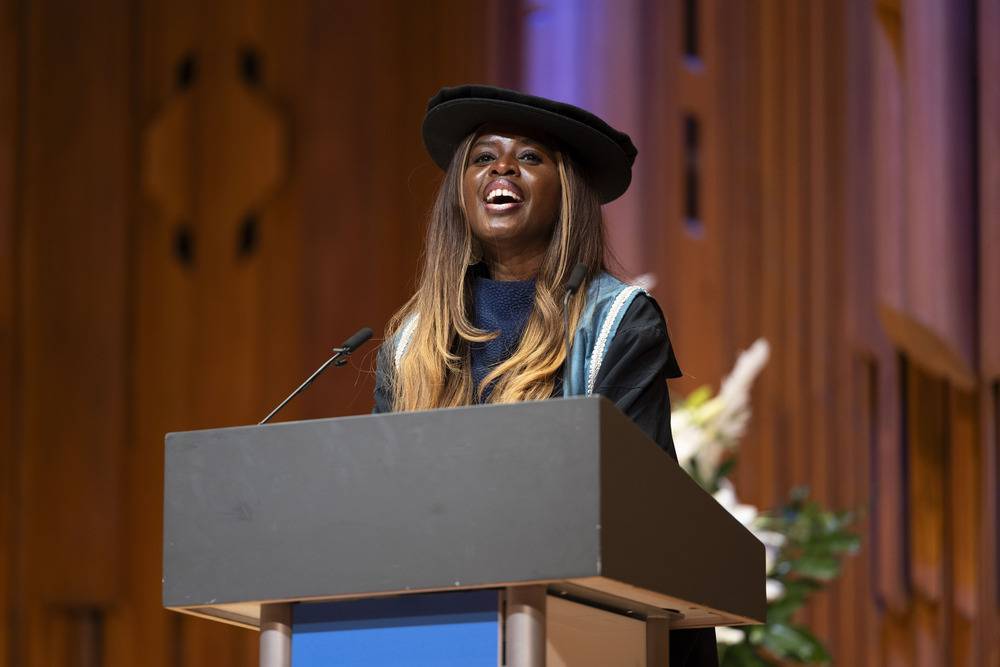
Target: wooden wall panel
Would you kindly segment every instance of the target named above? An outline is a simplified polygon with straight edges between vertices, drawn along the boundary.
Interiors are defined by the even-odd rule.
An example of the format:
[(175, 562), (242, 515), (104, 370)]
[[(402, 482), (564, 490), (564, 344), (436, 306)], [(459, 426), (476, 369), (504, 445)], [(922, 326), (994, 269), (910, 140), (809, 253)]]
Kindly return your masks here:
[[(676, 295), (683, 288), (674, 282), (679, 278), (670, 268), (669, 260), (675, 229), (683, 215), (682, 183), (683, 172), (680, 107), (677, 82), (680, 75), (681, 43), (682, 36), (681, 5), (676, 2), (644, 3), (644, 30), (642, 34), (643, 50), (650, 55), (645, 59), (644, 78), (661, 84), (649, 87), (641, 123), (645, 144), (641, 149), (648, 153), (671, 156), (634, 173), (635, 183), (632, 187), (639, 187), (643, 205), (647, 208), (652, 199), (658, 203), (646, 216), (655, 219), (646, 225), (644, 232), (650, 242), (646, 260), (648, 266), (661, 272), (657, 277), (658, 286), (652, 291), (663, 308), (673, 342), (677, 346), (679, 333), (674, 330)], [(682, 370), (688, 373), (689, 361), (686, 352), (678, 352)]]
[[(875, 155), (874, 224), (878, 231), (877, 260), (881, 320), (887, 335), (908, 360), (908, 374), (917, 387), (937, 386), (936, 392), (907, 391), (909, 472), (907, 509), (910, 540), (902, 544), (896, 536), (898, 522), (876, 505), (878, 568), (877, 589), (894, 613), (887, 623), (901, 623), (916, 643), (917, 656), (931, 664), (982, 664), (983, 634), (975, 584), (983, 579), (980, 513), (985, 499), (977, 463), (982, 456), (976, 424), (979, 419), (969, 392), (974, 390), (976, 265), (972, 233), (976, 226), (971, 189), (973, 132), (971, 65), (971, 7), (968, 3), (942, 4), (913, 1), (879, 4), (872, 18), (876, 26), (873, 68), (875, 75), (874, 119), (877, 148)], [(880, 447), (879, 497), (899, 498), (893, 473), (899, 438), (886, 438)], [(913, 596), (908, 594), (899, 557), (912, 566)], [(893, 387), (887, 383), (883, 396), (892, 397)]]
[[(865, 452), (856, 441), (845, 447), (842, 443), (852, 441), (851, 433), (844, 418), (849, 404), (853, 400), (851, 374), (853, 370), (850, 352), (842, 348), (845, 339), (846, 283), (847, 249), (844, 232), (846, 171), (837, 166), (844, 164), (849, 153), (846, 147), (846, 99), (848, 95), (845, 58), (831, 56), (838, 46), (847, 43), (847, 14), (842, 3), (812, 3), (809, 30), (814, 58), (809, 78), (812, 83), (809, 96), (812, 108), (825, 110), (822, 114), (812, 113), (811, 152), (816, 163), (809, 214), (814, 232), (810, 245), (810, 263), (814, 276), (808, 315), (811, 326), (810, 355), (815, 363), (810, 379), (810, 402), (815, 418), (810, 427), (814, 444), (810, 476), (813, 480), (813, 491), (817, 499), (833, 507), (852, 507), (862, 503), (850, 487), (857, 473), (859, 452)], [(859, 609), (855, 604), (845, 604), (848, 583), (833, 588), (829, 597), (826, 613), (827, 638), (848, 656), (852, 653), (856, 637), (844, 609)]]
[[(871, 24), (868, 3), (844, 2), (841, 26), (845, 48), (839, 85), (841, 91), (843, 135), (838, 143), (841, 151), (836, 162), (842, 181), (839, 227), (842, 249), (840, 261), (843, 308), (840, 339), (832, 345), (845, 347), (847, 362), (835, 357), (840, 375), (836, 381), (841, 397), (840, 410), (835, 423), (845, 426), (831, 446), (838, 487), (845, 492), (836, 499), (841, 507), (872, 509), (859, 514), (857, 529), (865, 542), (860, 555), (846, 562), (839, 592), (837, 647), (837, 662), (862, 666), (882, 665), (879, 650), (881, 630), (872, 592), (876, 585), (875, 563), (879, 548), (872, 538), (875, 519), (893, 507), (872, 492), (881, 487), (872, 483), (878, 471), (873, 455), (877, 450), (885, 406), (880, 399), (881, 358), (894, 359), (882, 335), (882, 355), (876, 352), (881, 333), (876, 319), (872, 289), (874, 271), (871, 214), (872, 147), (871, 94), (873, 89), (871, 67)], [(898, 490), (888, 498), (899, 499)]]
[(978, 42), (978, 149), (979, 241), (978, 245), (979, 287), (980, 421), (982, 508), (979, 529), (982, 536), (980, 555), (983, 566), (978, 578), (979, 604), (977, 645), (981, 647), (980, 663), (995, 667), (1000, 665), (1000, 642), (996, 641), (1000, 628), (1000, 551), (997, 544), (1000, 530), (1000, 456), (1000, 335), (1000, 245), (1000, 125), (994, 120), (1000, 116), (1000, 41), (996, 37), (1000, 32), (1000, 0), (979, 0), (977, 20)]
[(982, 521), (983, 497), (981, 440), (979, 432), (979, 413), (976, 394), (951, 389), (945, 403), (949, 418), (949, 459), (947, 466), (950, 497), (946, 505), (951, 517), (951, 526), (945, 538), (952, 564), (950, 576), (951, 596), (950, 624), (953, 637), (953, 665), (984, 665), (984, 651), (977, 638), (977, 620), (981, 616), (979, 588), (983, 567), (980, 528)]
[[(961, 102), (946, 109), (927, 102), (908, 85), (915, 64), (903, 67), (905, 43), (928, 59), (943, 49), (955, 69), (935, 83), (963, 95), (962, 49), (950, 45), (969, 23), (961, 6), (926, 21), (945, 41), (906, 32), (902, 13), (931, 10), (905, 3), (860, 2), (847, 3), (764, 2), (748, 11), (697, 1), (706, 58), (685, 62), (680, 50), (685, 3), (665, 3), (650, 15), (664, 24), (646, 38), (656, 52), (650, 77), (667, 88), (647, 98), (650, 117), (646, 131), (672, 159), (655, 172), (663, 191), (644, 195), (660, 249), (654, 273), (667, 278), (657, 292), (671, 321), (676, 349), (702, 369), (730, 364), (725, 352), (745, 345), (744, 332), (763, 334), (772, 343), (773, 357), (758, 385), (753, 430), (741, 449), (740, 496), (765, 507), (780, 501), (793, 484), (808, 483), (816, 497), (834, 506), (870, 509), (858, 524), (867, 539), (865, 555), (847, 562), (845, 576), (803, 616), (845, 664), (905, 664), (976, 660), (977, 643), (970, 640), (978, 616), (968, 597), (970, 581), (982, 581), (981, 561), (967, 550), (979, 550), (978, 510), (984, 498), (971, 478), (979, 448), (971, 446), (966, 402), (951, 404), (943, 376), (969, 390), (969, 376), (927, 361), (926, 348), (909, 363), (910, 372), (936, 391), (920, 393), (916, 420), (906, 429), (899, 349), (916, 354), (895, 323), (879, 313), (880, 285), (907, 292), (910, 300), (946, 301), (939, 287), (927, 288), (928, 272), (913, 280), (918, 257), (959, 281), (948, 289), (971, 296), (970, 265), (961, 230), (971, 224), (969, 199), (959, 185), (944, 196), (958, 225), (953, 245), (941, 244), (949, 269), (927, 255), (931, 250), (910, 213), (911, 182), (929, 177), (907, 154), (915, 136), (908, 122), (950, 117), (941, 150), (960, 163), (970, 116)], [(703, 119), (703, 195), (707, 200), (705, 236), (694, 238), (683, 226), (681, 137), (673, 119), (690, 110)], [(936, 315), (937, 337), (962, 347), (971, 310), (957, 299), (954, 316)], [(742, 67), (743, 85), (718, 71)], [(948, 173), (949, 180), (968, 177), (960, 165)], [(676, 386), (682, 394), (712, 377)], [(723, 323), (717, 327), (710, 311), (724, 309)], [(912, 597), (911, 560), (919, 592)], [(687, 326), (698, 332), (698, 341), (685, 338)]]
[(935, 370), (968, 391), (975, 386), (976, 335), (975, 264), (969, 261), (975, 254), (975, 223), (973, 142), (975, 134), (973, 119), (973, 24), (971, 3), (965, 0), (945, 4), (930, 0), (909, 0), (903, 4), (901, 71), (905, 73), (902, 86), (904, 151), (900, 154), (907, 225), (896, 243), (884, 245), (880, 256), (896, 255), (895, 284), (881, 285), (884, 325), (895, 343), (925, 367)]
[[(254, 421), (253, 396), (259, 390), (257, 341), (265, 334), (257, 288), (260, 276), (252, 242), (240, 253), (240, 232), (248, 215), (259, 215), (258, 231), (268, 222), (257, 207), (265, 205), (281, 155), (259, 140), (273, 135), (274, 118), (268, 126), (268, 109), (239, 75), (241, 48), (253, 49), (255, 7), (215, 4), (203, 7), (194, 3), (165, 3), (147, 7), (150, 80), (161, 83), (144, 102), (153, 108), (145, 132), (170, 131), (166, 140), (185, 148), (177, 166), (187, 177), (178, 191), (168, 190), (150, 200), (150, 214), (144, 225), (143, 301), (137, 306), (138, 326), (144, 331), (138, 356), (141, 378), (166, 377), (167, 381), (144, 392), (140, 461), (144, 458), (155, 481), (146, 510), (156, 506), (160, 490), (162, 435), (165, 430)], [(158, 609), (159, 517), (147, 511), (137, 518), (137, 529), (145, 540), (136, 596), (144, 603), (141, 632), (162, 647), (155, 657), (164, 664), (238, 666), (254, 662), (256, 633), (173, 615)], [(176, 73), (190, 52), (197, 74), (186, 90), (178, 90)], [(193, 251), (189, 262), (173, 246), (181, 229), (189, 229)], [(189, 107), (192, 122), (164, 127), (163, 122), (180, 104)], [(144, 143), (143, 170), (151, 170), (159, 157)], [(120, 649), (134, 661), (141, 658), (142, 643)], [(119, 641), (134, 641), (123, 627)]]
[[(257, 96), (278, 108), (291, 131), (286, 178), (257, 208), (259, 234), (256, 252), (240, 259), (234, 252), (241, 211), (213, 188), (213, 180), (228, 167), (191, 155), (201, 170), (192, 181), (190, 218), (196, 241), (195, 264), (186, 268), (168, 253), (179, 220), (164, 219), (162, 207), (151, 208), (146, 294), (161, 294), (139, 310), (146, 373), (155, 376), (162, 370), (175, 379), (147, 399), (149, 437), (177, 428), (224, 423), (246, 423), (260, 418), (328, 355), (331, 348), (366, 323), (380, 332), (410, 291), (426, 216), (440, 173), (424, 154), (418, 130), (426, 99), (442, 85), (486, 79), (486, 52), (475, 36), (476, 28), (496, 5), (474, 7), (461, 3), (424, 7), (371, 3), (260, 3), (242, 13), (243, 21), (226, 29), (222, 24), (237, 8), (220, 8), (212, 15), (167, 5), (149, 16), (150, 43), (161, 38), (165, 43), (150, 54), (152, 78), (165, 83), (149, 97), (157, 101), (171, 96), (169, 75), (188, 49), (202, 54), (199, 82), (192, 88), (196, 123), (186, 144), (202, 147), (217, 138), (210, 126), (239, 113), (226, 107), (238, 53), (248, 46), (258, 52), (260, 72)], [(168, 618), (148, 628), (186, 664), (242, 664), (252, 657), (256, 635), (199, 621)], [(332, 370), (279, 417), (285, 419), (355, 414), (370, 411), (375, 344), (346, 368)], [(177, 25), (169, 40), (157, 25)], [(146, 586), (150, 608), (155, 601), (153, 587)], [(217, 153), (231, 149), (217, 143)]]
[(125, 351), (129, 348), (128, 221), (132, 171), (129, 74), (129, 3), (109, 1), (83, 7), (72, 3), (23, 4), (24, 80), (18, 97), (24, 150), (19, 175), (17, 338), (20, 367), (17, 375), (20, 417), (14, 439), (21, 446), (17, 469), (19, 490), (15, 606), (21, 623), (9, 646), (15, 664), (58, 664), (58, 647), (79, 646), (80, 665), (97, 658), (96, 645), (82, 639), (102, 634), (105, 615), (120, 596), (121, 551), (122, 449), (126, 439), (129, 389)]
[[(875, 146), (873, 165), (872, 218), (867, 221), (875, 232), (868, 234), (871, 264), (860, 265), (872, 280), (861, 288), (868, 296), (857, 301), (870, 318), (879, 308), (877, 294), (901, 289), (898, 284), (902, 276), (901, 250), (904, 246), (905, 209), (903, 164), (904, 148), (904, 121), (901, 65), (897, 30), (902, 21), (898, 14), (885, 9), (877, 22), (868, 7), (862, 19), (871, 27), (868, 34), (873, 41), (871, 56), (873, 102), (869, 110), (872, 117)], [(866, 352), (876, 357), (881, 385), (877, 397), (881, 417), (879, 438), (875, 452), (878, 476), (874, 481), (875, 545), (877, 575), (875, 583), (880, 601), (897, 611), (903, 611), (908, 604), (905, 553), (905, 522), (898, 519), (905, 516), (905, 472), (903, 462), (899, 376), (896, 350), (888, 342), (881, 326), (859, 314), (856, 318), (861, 336), (858, 342)]]
[(885, 610), (905, 609), (907, 594), (903, 519), (905, 515), (903, 462), (897, 357), (877, 319), (877, 272), (884, 267), (875, 261), (879, 242), (873, 221), (887, 202), (877, 183), (894, 174), (881, 166), (885, 157), (897, 154), (881, 150), (882, 142), (897, 136), (875, 128), (873, 107), (891, 110), (897, 88), (879, 78), (879, 67), (895, 67), (893, 49), (872, 17), (872, 2), (863, 0), (845, 3), (844, 33), (845, 93), (843, 152), (838, 170), (844, 175), (842, 230), (844, 249), (841, 267), (845, 301), (841, 342), (850, 354), (851, 380), (842, 424), (854, 424), (836, 444), (840, 484), (851, 489), (842, 506), (865, 509), (859, 517), (858, 530), (864, 541), (860, 555), (846, 563), (843, 582), (838, 588), (842, 595), (840, 636), (851, 650), (837, 649), (837, 660), (846, 664), (877, 666), (911, 664), (911, 648), (894, 644), (907, 629)]
[[(17, 330), (16, 304), (17, 300), (17, 198), (20, 113), (18, 107), (20, 76), (20, 15), (18, 3), (13, 0), (0, 1), (0, 455), (5, 463), (0, 466), (0, 544), (16, 545), (17, 497), (20, 447), (17, 438), (18, 393)], [(6, 650), (17, 631), (13, 602), (15, 598), (14, 575), (18, 553), (15, 548), (2, 548), (0, 552), (0, 667), (10, 667), (11, 652)]]
[[(705, 35), (705, 41), (716, 41), (725, 48), (725, 66), (720, 68), (716, 93), (719, 109), (741, 109), (741, 113), (724, 115), (719, 125), (724, 134), (721, 144), (721, 186), (726, 196), (706, 192), (705, 196), (719, 201), (723, 219), (727, 221), (722, 250), (722, 283), (725, 303), (720, 314), (724, 338), (717, 347), (725, 365), (732, 367), (734, 351), (744, 349), (762, 334), (764, 324), (762, 279), (767, 274), (763, 233), (761, 181), (760, 176), (761, 134), (763, 105), (747, 102), (756, 96), (761, 81), (762, 61), (760, 13), (752, 3), (724, 3), (716, 13), (714, 24), (708, 27), (715, 36)], [(749, 498), (770, 497), (775, 491), (775, 466), (764, 467), (749, 462), (738, 470), (739, 492)], [(762, 430), (769, 428), (758, 419), (762, 413), (755, 410), (755, 418), (751, 420), (744, 454), (750, 462), (772, 456), (774, 452), (763, 446)], [(756, 401), (764, 397), (759, 387), (755, 391)]]
[[(440, 2), (433, 6), (344, 2), (114, 3), (81, 8), (60, 2), (10, 2), (0, 5), (0, 295), (0, 420), (4, 461), (0, 483), (0, 532), (19, 548), (0, 555), (0, 664), (189, 665), (242, 665), (256, 661), (256, 634), (166, 612), (160, 607), (163, 434), (169, 431), (256, 421), (328, 355), (330, 348), (365, 323), (380, 330), (410, 292), (424, 220), (440, 175), (423, 151), (418, 130), (426, 99), (444, 84), (491, 80), (489, 70), (505, 61), (489, 51), (502, 45), (480, 29), (503, 15), (501, 3)], [(282, 418), (361, 413), (370, 410), (375, 344), (347, 368), (333, 371)], [(516, 29), (502, 47), (519, 49)]]
[(1000, 328), (1000, 262), (996, 261), (1000, 254), (1000, 124), (994, 121), (1000, 114), (1000, 40), (995, 38), (1000, 32), (1000, 0), (979, 0), (977, 21), (979, 38), (978, 43), (979, 124), (978, 133), (979, 178), (978, 182), (980, 233), (979, 244), (980, 290), (980, 342), (981, 366), (984, 379), (991, 382), (1000, 377), (1000, 336), (994, 335)]
[[(878, 403), (877, 399), (879, 391), (878, 372), (871, 359), (856, 358), (851, 365), (849, 401), (844, 401), (843, 424), (851, 424), (853, 428), (844, 430), (845, 441), (855, 445), (844, 447), (837, 468), (841, 477), (841, 484), (849, 490), (849, 494), (842, 502), (844, 507), (855, 508), (877, 505), (878, 501), (870, 494), (871, 480), (875, 473), (871, 453), (876, 450), (879, 431)], [(846, 561), (841, 585), (840, 630), (837, 653), (838, 661), (860, 666), (881, 664), (878, 657), (881, 630), (874, 605), (875, 555), (877, 547), (870, 538), (872, 518), (859, 512), (857, 531), (869, 543), (863, 547), (862, 556)]]
[(783, 159), (784, 152), (786, 112), (781, 102), (783, 81), (781, 68), (788, 57), (783, 37), (784, 3), (763, 3), (760, 8), (760, 97), (754, 102), (759, 105), (760, 135), (761, 247), (762, 245), (760, 296), (761, 322), (760, 332), (771, 344), (774, 355), (761, 379), (759, 392), (760, 400), (755, 420), (759, 423), (760, 444), (756, 451), (750, 446), (748, 459), (762, 482), (752, 499), (763, 506), (772, 506), (782, 501), (782, 491), (792, 482), (788, 463), (779, 466), (771, 465), (771, 461), (787, 462), (787, 444), (789, 437), (788, 411), (794, 408), (784, 405), (781, 389), (785, 384), (785, 367), (789, 354), (783, 322), (785, 277), (782, 254), (787, 243), (784, 227), (787, 205), (782, 195), (787, 172), (795, 168)]
[[(131, 323), (135, 339), (130, 368), (133, 385), (138, 389), (132, 412), (132, 430), (128, 455), (126, 539), (128, 597), (112, 622), (107, 648), (110, 664), (129, 664), (139, 659), (153, 667), (183, 664), (183, 620), (162, 610), (159, 579), (162, 575), (162, 519), (157, 509), (162, 506), (162, 434), (197, 427), (196, 388), (201, 369), (194, 362), (199, 329), (195, 307), (199, 285), (195, 267), (210, 260), (201, 237), (196, 233), (195, 204), (196, 163), (191, 158), (198, 145), (190, 134), (197, 119), (194, 90), (204, 77), (204, 55), (197, 38), (202, 14), (194, 3), (154, 3), (143, 6), (135, 21), (138, 69), (134, 81), (139, 156), (132, 265), (135, 297)], [(157, 172), (149, 163), (150, 146), (161, 126), (169, 133), (165, 141), (176, 153), (155, 162), (176, 185), (164, 196), (149, 183)]]
[(948, 577), (950, 566), (945, 540), (950, 518), (947, 513), (948, 490), (947, 479), (948, 441), (947, 384), (915, 367), (909, 367), (906, 374), (907, 431), (910, 435), (908, 461), (911, 484), (909, 488), (909, 551), (912, 564), (912, 583), (914, 590), (912, 630), (916, 636), (919, 664), (933, 665), (948, 664), (949, 637), (946, 631), (950, 582)]
[[(657, 235), (660, 246), (650, 268), (657, 277), (658, 286), (654, 293), (660, 300), (670, 323), (670, 333), (685, 377), (672, 383), (675, 390), (684, 394), (703, 384), (716, 382), (730, 361), (730, 354), (711, 342), (725, 336), (722, 318), (724, 297), (722, 263), (724, 211), (722, 202), (710, 195), (720, 187), (723, 176), (724, 127), (716, 109), (714, 80), (720, 75), (721, 44), (705, 37), (711, 34), (711, 26), (722, 20), (716, 2), (700, 3), (696, 25), (700, 38), (699, 54), (686, 56), (681, 47), (683, 35), (679, 27), (684, 25), (682, 3), (669, 3), (658, 18), (664, 22), (662, 51), (656, 57), (665, 59), (672, 71), (669, 81), (675, 84), (666, 108), (644, 110), (657, 122), (663, 123), (662, 144), (645, 146), (645, 153), (664, 157), (662, 162), (646, 160), (643, 168), (652, 170), (660, 184), (659, 188), (645, 190), (646, 200), (641, 207), (647, 228), (662, 225)], [(684, 204), (685, 161), (696, 164), (698, 190), (696, 196), (698, 219), (688, 219)], [(685, 149), (685, 122), (697, 123), (697, 146)]]
[(744, 105), (758, 90), (760, 66), (759, 29), (759, 15), (752, 3), (724, 3), (716, 14), (713, 29), (719, 36), (718, 40), (727, 50), (726, 65), (722, 70), (723, 85), (718, 90), (718, 105), (723, 109), (742, 107), (742, 113), (729, 115), (722, 123), (725, 134), (722, 165), (723, 180), (730, 194), (719, 202), (725, 207), (723, 215), (730, 221), (725, 237), (726, 241), (723, 250), (723, 281), (727, 302), (722, 315), (727, 351), (744, 348), (760, 335), (762, 318), (761, 314), (760, 273), (763, 251), (761, 235), (759, 172), (760, 139), (759, 135), (761, 106), (757, 104)]

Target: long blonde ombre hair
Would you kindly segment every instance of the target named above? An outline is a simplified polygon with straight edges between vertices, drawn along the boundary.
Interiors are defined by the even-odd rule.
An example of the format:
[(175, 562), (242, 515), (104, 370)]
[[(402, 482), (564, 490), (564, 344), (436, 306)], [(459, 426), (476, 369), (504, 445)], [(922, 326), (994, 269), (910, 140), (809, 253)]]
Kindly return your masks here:
[[(433, 205), (426, 235), (422, 268), (416, 292), (391, 320), (385, 337), (390, 342), (414, 315), (418, 317), (407, 347), (397, 366), (385, 374), (390, 381), (394, 410), (414, 410), (469, 405), (490, 383), (497, 381), (486, 402), (501, 403), (551, 398), (557, 374), (566, 356), (562, 308), (563, 286), (576, 264), (582, 262), (588, 267), (587, 281), (604, 268), (605, 241), (599, 199), (572, 160), (562, 152), (556, 152), (561, 188), (559, 216), (537, 276), (534, 307), (515, 352), (486, 376), (479, 387), (473, 387), (470, 363), (470, 344), (491, 340), (499, 333), (477, 329), (470, 320), (471, 294), (469, 267), (476, 262), (475, 243), (464, 209), (462, 182), (471, 145), (476, 135), (472, 133), (456, 150)], [(570, 302), (570, 332), (574, 331), (584, 303), (585, 289), (580, 289)], [(386, 363), (392, 363), (394, 355), (385, 355)]]

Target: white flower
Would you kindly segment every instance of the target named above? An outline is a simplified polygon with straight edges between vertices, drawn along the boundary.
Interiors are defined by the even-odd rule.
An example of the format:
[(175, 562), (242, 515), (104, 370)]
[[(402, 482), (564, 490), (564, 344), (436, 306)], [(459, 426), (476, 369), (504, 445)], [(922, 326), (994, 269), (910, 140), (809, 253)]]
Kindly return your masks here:
[(738, 629), (724, 626), (719, 626), (715, 628), (717, 643), (720, 643), (730, 645), (736, 644), (741, 642), (744, 636), (744, 633)]
[(766, 581), (766, 597), (769, 602), (777, 599), (784, 595), (785, 589), (784, 585), (776, 579), (768, 578)]
[(744, 434), (750, 415), (750, 391), (755, 380), (767, 362), (770, 350), (766, 339), (758, 339), (745, 351), (740, 354), (733, 370), (723, 381), (718, 395), (713, 400), (718, 401), (722, 406), (718, 421), (718, 427), (725, 441), (733, 442)]
[(787, 539), (786, 536), (777, 532), (756, 528), (751, 530), (757, 538), (765, 545), (765, 557), (766, 563), (765, 570), (767, 574), (771, 574), (776, 562), (777, 556)]
[(701, 438), (702, 431), (691, 419), (690, 411), (680, 409), (673, 412), (671, 418), (671, 425), (675, 449), (678, 459), (678, 463), (683, 467), (687, 467), (702, 446)]
[(765, 339), (759, 339), (739, 356), (733, 370), (723, 381), (719, 394), (693, 406), (690, 400), (671, 413), (671, 425), (679, 463), (687, 469), (693, 469), (703, 481), (713, 479), (727, 452), (734, 448), (745, 432), (750, 416), (750, 392), (754, 381), (769, 358), (769, 347)]
[[(773, 571), (780, 550), (787, 540), (786, 536), (777, 532), (761, 528), (758, 523), (759, 511), (755, 506), (739, 502), (733, 484), (727, 479), (722, 479), (718, 490), (713, 496), (715, 500), (742, 524), (749, 529), (752, 533), (765, 546), (765, 574), (770, 575)], [(766, 582), (766, 594), (768, 601), (772, 601), (782, 596), (785, 591), (783, 584), (776, 579), (768, 578)]]
[[(770, 350), (767, 341), (760, 338), (740, 354), (731, 373), (723, 380), (718, 395), (706, 397), (702, 390), (671, 413), (671, 426), (679, 463), (688, 470), (693, 470), (703, 482), (716, 480), (720, 466), (728, 452), (735, 448), (744, 434), (751, 415), (750, 395), (753, 384), (769, 358)], [(712, 495), (723, 507), (762, 542), (765, 548), (765, 575), (772, 575), (779, 554), (787, 539), (781, 533), (761, 528), (759, 509), (753, 505), (739, 502), (734, 486), (727, 478), (717, 479), (718, 490)], [(742, 641), (743, 632), (733, 628), (716, 628), (719, 643), (733, 644)], [(772, 578), (766, 578), (766, 598), (771, 602), (785, 594), (785, 588), (781, 582)]]

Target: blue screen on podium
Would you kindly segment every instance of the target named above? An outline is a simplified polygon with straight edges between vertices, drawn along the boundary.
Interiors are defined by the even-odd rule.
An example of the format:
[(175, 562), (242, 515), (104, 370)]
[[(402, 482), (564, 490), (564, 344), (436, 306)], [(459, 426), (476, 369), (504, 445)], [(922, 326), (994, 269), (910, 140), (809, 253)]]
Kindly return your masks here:
[(500, 628), (499, 592), (495, 590), (434, 593), (338, 602), (300, 603), (293, 606), (292, 667), (385, 667), (405, 665), (409, 667), (497, 667), (499, 658)]

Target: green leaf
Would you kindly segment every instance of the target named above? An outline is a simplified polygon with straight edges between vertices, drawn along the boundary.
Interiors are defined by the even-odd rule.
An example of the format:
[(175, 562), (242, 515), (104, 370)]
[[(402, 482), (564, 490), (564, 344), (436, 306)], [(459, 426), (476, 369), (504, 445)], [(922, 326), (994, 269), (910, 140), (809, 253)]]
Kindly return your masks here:
[(830, 661), (830, 655), (818, 639), (803, 627), (778, 623), (769, 625), (762, 644), (778, 656), (803, 662), (818, 663), (826, 663)]
[(860, 547), (860, 538), (853, 533), (841, 532), (836, 533), (814, 537), (807, 542), (805, 546), (806, 552), (810, 554), (825, 555), (834, 555), (844, 553), (853, 553)]
[(793, 614), (803, 606), (806, 595), (792, 596), (786, 594), (785, 596), (769, 604), (767, 611), (767, 621), (769, 624), (778, 623), (784, 623), (788, 622)]
[(785, 579), (781, 581), (785, 587), (785, 596), (796, 596), (804, 598), (810, 595), (814, 592), (823, 588), (825, 585), (812, 579)]
[(725, 645), (720, 645), (720, 667), (776, 667), (776, 663), (766, 659), (760, 655), (753, 647), (746, 643), (742, 643), (723, 647)]
[(840, 560), (832, 556), (818, 556), (806, 555), (792, 562), (791, 566), (791, 570), (801, 576), (814, 578), (823, 581), (829, 581), (835, 578), (840, 572)]
[(715, 474), (716, 482), (724, 478), (728, 478), (735, 468), (739, 458), (734, 454), (722, 462), (719, 466)]

